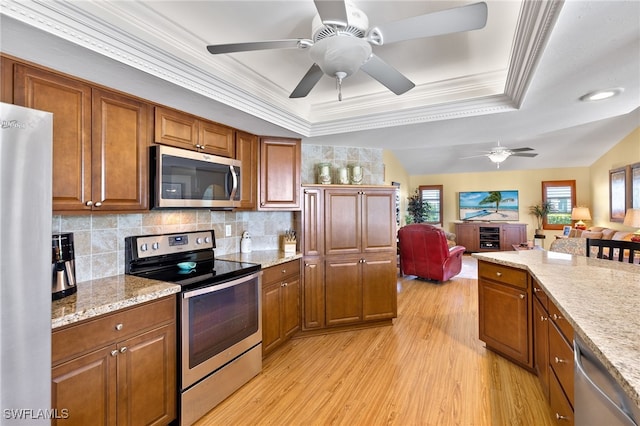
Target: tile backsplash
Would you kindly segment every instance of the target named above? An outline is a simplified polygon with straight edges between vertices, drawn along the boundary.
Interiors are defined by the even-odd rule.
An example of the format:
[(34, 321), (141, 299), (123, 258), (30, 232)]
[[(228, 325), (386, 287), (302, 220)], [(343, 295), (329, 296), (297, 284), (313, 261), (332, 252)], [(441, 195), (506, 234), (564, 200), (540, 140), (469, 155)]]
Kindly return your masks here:
[[(288, 229), (293, 229), (293, 212), (232, 212), (201, 210), (172, 210), (170, 211), (152, 211), (147, 213), (129, 214), (68, 216), (53, 215), (52, 224), (52, 232), (73, 232), (74, 236), (77, 281), (80, 282), (124, 273), (124, 240), (127, 236), (214, 229), (216, 238), (216, 256), (240, 251), (240, 237), (245, 230), (251, 234), (253, 250), (266, 250), (279, 249), (279, 237)], [(231, 237), (225, 237), (225, 225), (231, 225)]]
[(313, 184), (318, 183), (317, 178), (317, 165), (320, 163), (330, 163), (333, 169), (354, 164), (359, 164), (363, 169), (363, 184), (380, 185), (384, 183), (383, 149), (337, 146), (330, 146), (306, 144), (302, 143), (302, 173), (301, 182), (304, 184)]

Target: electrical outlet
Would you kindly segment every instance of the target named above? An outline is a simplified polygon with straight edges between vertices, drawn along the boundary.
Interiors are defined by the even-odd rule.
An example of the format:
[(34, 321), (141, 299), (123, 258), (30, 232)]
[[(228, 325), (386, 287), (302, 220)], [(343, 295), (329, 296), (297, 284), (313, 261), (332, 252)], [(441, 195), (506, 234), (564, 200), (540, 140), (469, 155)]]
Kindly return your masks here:
[(231, 225), (225, 225), (225, 235), (226, 237), (230, 237), (232, 233), (232, 229)]

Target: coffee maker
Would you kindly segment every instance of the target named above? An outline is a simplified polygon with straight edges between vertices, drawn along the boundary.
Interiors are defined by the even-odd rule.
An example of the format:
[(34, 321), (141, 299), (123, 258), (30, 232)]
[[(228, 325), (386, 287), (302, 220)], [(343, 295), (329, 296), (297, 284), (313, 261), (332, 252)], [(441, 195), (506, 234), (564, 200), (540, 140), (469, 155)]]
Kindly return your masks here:
[(77, 290), (76, 283), (73, 233), (52, 234), (52, 300), (56, 300), (74, 294)]

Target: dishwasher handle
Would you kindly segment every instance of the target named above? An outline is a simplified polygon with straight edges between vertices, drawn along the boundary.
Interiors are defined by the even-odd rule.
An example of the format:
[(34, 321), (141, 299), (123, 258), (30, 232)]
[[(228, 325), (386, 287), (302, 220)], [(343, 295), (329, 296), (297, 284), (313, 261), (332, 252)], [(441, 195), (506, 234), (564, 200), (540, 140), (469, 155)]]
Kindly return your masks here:
[[(628, 426), (638, 426), (637, 421), (629, 411), (629, 400), (613, 377), (607, 372), (605, 368), (586, 347), (586, 346), (575, 337), (574, 344), (575, 375), (574, 380), (574, 417), (576, 425), (599, 425), (606, 424), (611, 426), (615, 425)], [(607, 380), (611, 390), (616, 395), (610, 395), (597, 384), (586, 370), (583, 359), (590, 364)], [(614, 401), (611, 397), (617, 397), (619, 402)]]

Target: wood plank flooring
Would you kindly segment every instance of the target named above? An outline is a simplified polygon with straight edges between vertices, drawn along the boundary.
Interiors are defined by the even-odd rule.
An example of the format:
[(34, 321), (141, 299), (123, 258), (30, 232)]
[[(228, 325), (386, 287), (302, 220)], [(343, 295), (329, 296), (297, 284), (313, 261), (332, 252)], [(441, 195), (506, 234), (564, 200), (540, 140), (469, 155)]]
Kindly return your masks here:
[(551, 413), (536, 377), (486, 349), (478, 338), (477, 279), (457, 277), (444, 284), (436, 284), (411, 278), (398, 277), (398, 317), (393, 326), (295, 339), (264, 360), (263, 372), (215, 408), (198, 422), (198, 426), (225, 425), (527, 425), (553, 425)]

